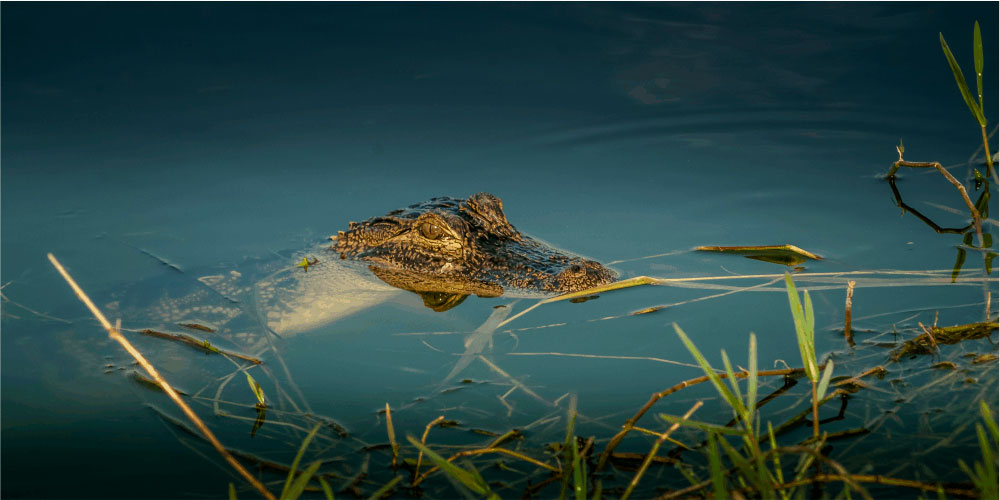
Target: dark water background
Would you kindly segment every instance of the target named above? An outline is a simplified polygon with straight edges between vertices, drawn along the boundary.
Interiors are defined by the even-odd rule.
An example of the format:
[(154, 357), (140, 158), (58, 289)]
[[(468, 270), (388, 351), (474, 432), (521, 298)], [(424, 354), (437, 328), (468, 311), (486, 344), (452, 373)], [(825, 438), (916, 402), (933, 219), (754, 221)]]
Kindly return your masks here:
[[(528, 234), (611, 265), (624, 276), (677, 277), (782, 273), (781, 265), (686, 251), (697, 245), (794, 244), (827, 258), (806, 264), (808, 272), (951, 269), (961, 236), (936, 234), (910, 214), (901, 218), (884, 175), (902, 137), (910, 160), (941, 161), (963, 180), (981, 139), (941, 52), (937, 34), (942, 31), (970, 77), (972, 24), (979, 20), (985, 43), (984, 99), (991, 124), (997, 119), (997, 3), (469, 4), (3, 4), (2, 9), (2, 276), (5, 297), (2, 336), (2, 497), (221, 497), (232, 475), (210, 449), (194, 444), (205, 460), (143, 403), (171, 406), (113, 369), (130, 361), (96, 326), (44, 258), (55, 253), (97, 300), (183, 291), (198, 276), (305, 247), (356, 221), (438, 195), (462, 197), (485, 190), (502, 198), (509, 221)], [(762, 370), (778, 359), (800, 365), (784, 291), (741, 293), (641, 316), (589, 321), (717, 293), (713, 290), (658, 287), (627, 290), (580, 304), (545, 305), (511, 324), (519, 332), (496, 334), (493, 360), (550, 401), (572, 392), (586, 416), (579, 433), (606, 439), (654, 392), (701, 373), (697, 368), (648, 361), (510, 355), (519, 352), (646, 356), (691, 363), (670, 324), (679, 323), (715, 363), (722, 348), (742, 365), (749, 331), (757, 332)], [(447, 313), (432, 313), (409, 293), (286, 343), (281, 353), (312, 412), (334, 418), (371, 443), (386, 441), (378, 409), (426, 399), (395, 416), (399, 434), (417, 433), (439, 413), (503, 433), (553, 411), (521, 395), (511, 416), (496, 399), (509, 388), (482, 364), (472, 364), (462, 376), (488, 382), (443, 395), (434, 391), (462, 351), (461, 335), (401, 336), (397, 333), (473, 331), (503, 299), (471, 299)], [(938, 453), (931, 468), (872, 457), (898, 446), (897, 435), (919, 444), (940, 442), (956, 425), (922, 422), (939, 408), (957, 423), (975, 420), (975, 398), (997, 401), (995, 365), (975, 384), (955, 385), (940, 398), (893, 404), (891, 395), (870, 396), (851, 408), (855, 427), (890, 409), (900, 420), (839, 458), (858, 471), (932, 480), (963, 480), (955, 460), (977, 458), (972, 428)], [(949, 325), (983, 320), (984, 288), (960, 285), (859, 287), (855, 295), (856, 327), (885, 342), (885, 331), (915, 329), (917, 322)], [(910, 202), (945, 225), (962, 226), (966, 219), (924, 202), (963, 209), (956, 192), (936, 173), (906, 172), (900, 184)], [(818, 353), (846, 352), (841, 332), (844, 286), (815, 290)], [(249, 440), (250, 423), (216, 417), (209, 422), (233, 446), (287, 462), (296, 439)], [(192, 391), (227, 370), (227, 362), (207, 359), (196, 369), (167, 363), (165, 375)], [(930, 358), (893, 367), (899, 385), (919, 386)], [(708, 388), (666, 401), (656, 410), (681, 415), (695, 399), (713, 397)], [(845, 376), (884, 362), (886, 351), (870, 349), (845, 365)], [(720, 423), (729, 417), (716, 401), (698, 414)], [(155, 361), (163, 342), (138, 340)], [(983, 275), (980, 257), (971, 253), (965, 270)], [(144, 249), (182, 268), (178, 274), (139, 250)], [(953, 352), (996, 350), (983, 340)], [(631, 451), (647, 451), (649, 442), (637, 438)], [(342, 452), (344, 463), (357, 464), (359, 455)], [(437, 430), (440, 442), (463, 440)], [(231, 399), (253, 397), (240, 386)], [(50, 320), (25, 308), (70, 321)]]

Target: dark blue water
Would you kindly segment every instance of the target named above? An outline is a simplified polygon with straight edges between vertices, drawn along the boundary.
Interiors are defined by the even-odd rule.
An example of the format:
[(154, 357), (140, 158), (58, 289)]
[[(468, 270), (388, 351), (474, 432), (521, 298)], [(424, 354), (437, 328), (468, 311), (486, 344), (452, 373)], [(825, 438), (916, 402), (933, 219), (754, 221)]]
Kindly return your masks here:
[[(161, 418), (148, 404), (178, 416), (168, 400), (127, 378), (131, 361), (94, 322), (44, 258), (53, 251), (102, 307), (117, 302), (126, 329), (150, 326), (141, 306), (197, 288), (196, 277), (238, 270), (248, 278), (354, 222), (436, 196), (466, 197), (481, 190), (502, 197), (507, 217), (521, 231), (614, 267), (622, 276), (699, 277), (739, 274), (781, 275), (785, 266), (689, 250), (698, 245), (794, 244), (826, 258), (804, 264), (808, 273), (890, 270), (940, 271), (934, 278), (868, 274), (857, 276), (854, 319), (864, 348), (851, 352), (841, 334), (846, 277), (808, 282), (816, 308), (818, 353), (840, 359), (846, 376), (883, 363), (891, 369), (880, 391), (860, 392), (832, 432), (866, 425), (872, 432), (862, 441), (838, 445), (832, 455), (858, 472), (927, 480), (965, 481), (956, 460), (977, 458), (974, 428), (977, 400), (997, 401), (996, 365), (973, 365), (961, 354), (996, 351), (985, 339), (954, 346), (946, 356), (963, 364), (957, 375), (914, 399), (913, 392), (934, 381), (930, 356), (888, 366), (887, 350), (869, 344), (915, 337), (921, 324), (963, 324), (997, 317), (996, 269), (986, 276), (980, 254), (970, 252), (959, 284), (948, 283), (962, 236), (937, 234), (910, 214), (901, 217), (884, 176), (902, 138), (908, 160), (942, 162), (963, 182), (982, 161), (980, 130), (959, 95), (937, 39), (943, 32), (967, 76), (972, 76), (971, 25), (981, 22), (986, 62), (983, 95), (991, 133), (997, 118), (997, 3), (675, 4), (4, 4), (2, 8), (2, 284), (2, 497), (218, 497), (235, 478), (212, 450)], [(281, 426), (307, 412), (337, 420), (359, 440), (327, 448), (337, 474), (356, 473), (367, 445), (386, 442), (380, 407), (392, 405), (398, 434), (417, 434), (438, 414), (463, 422), (465, 431), (434, 430), (431, 443), (469, 444), (471, 427), (497, 431), (529, 427), (527, 446), (563, 439), (565, 421), (531, 423), (564, 415), (569, 393), (577, 395), (581, 436), (595, 436), (597, 452), (653, 392), (701, 374), (672, 330), (676, 321), (715, 364), (721, 348), (743, 366), (749, 331), (757, 334), (762, 369), (801, 363), (781, 282), (762, 289), (688, 303), (732, 288), (643, 287), (603, 295), (596, 301), (543, 305), (499, 329), (489, 359), (548, 403), (519, 389), (504, 398), (513, 383), (477, 360), (458, 376), (478, 382), (441, 395), (437, 388), (464, 350), (463, 339), (503, 303), (519, 312), (535, 301), (474, 298), (443, 314), (430, 311), (412, 294), (398, 294), (313, 332), (286, 339), (275, 356), (258, 373), (270, 397), (287, 405), (251, 440), (252, 409), (229, 408), (247, 421), (214, 414), (210, 402), (192, 399), (225, 443), (272, 460), (289, 462), (304, 433)], [(131, 337), (177, 385), (210, 398), (233, 364), (138, 335)], [(961, 198), (937, 172), (910, 171), (898, 183), (909, 203), (945, 226), (966, 225)], [(730, 417), (707, 386), (664, 401), (654, 411), (681, 415), (698, 398), (709, 402), (698, 417), (722, 424)], [(903, 458), (900, 436), (927, 448), (949, 436), (934, 464)], [(764, 416), (778, 423), (801, 410), (802, 384)], [(391, 477), (383, 450), (373, 454), (365, 496)], [(237, 377), (222, 398), (252, 406), (254, 397)], [(621, 450), (645, 453), (651, 441), (637, 436)], [(745, 287), (768, 280), (711, 281), (712, 286)], [(628, 316), (633, 310), (675, 303), (652, 315)], [(663, 486), (688, 484), (663, 472)], [(518, 484), (501, 494), (519, 497), (525, 483)], [(997, 232), (993, 212), (985, 232)]]

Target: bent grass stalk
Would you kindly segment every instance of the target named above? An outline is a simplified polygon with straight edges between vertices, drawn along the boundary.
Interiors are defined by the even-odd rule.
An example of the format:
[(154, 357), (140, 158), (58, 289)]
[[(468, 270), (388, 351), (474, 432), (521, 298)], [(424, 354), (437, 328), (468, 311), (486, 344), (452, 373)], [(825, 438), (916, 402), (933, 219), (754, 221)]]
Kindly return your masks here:
[(48, 256), (49, 260), (80, 300), (108, 332), (109, 336), (120, 344), (156, 382), (170, 398), (184, 413), (219, 453), (233, 468), (268, 500), (275, 500), (274, 495), (233, 457), (219, 441), (208, 427), (177, 393), (148, 360), (111, 324), (101, 311), (73, 279), (55, 256), (50, 253)]
[(245, 469), (226, 449), (206, 425), (181, 398), (168, 382), (163, 378), (152, 364), (115, 328), (111, 324), (51, 252), (46, 255), (51, 263), (73, 290), (78, 297), (107, 331), (112, 339), (118, 342), (146, 371), (160, 386), (171, 399), (184, 413), (219, 453), (231, 466), (268, 500), (276, 500), (273, 494), (258, 480)]

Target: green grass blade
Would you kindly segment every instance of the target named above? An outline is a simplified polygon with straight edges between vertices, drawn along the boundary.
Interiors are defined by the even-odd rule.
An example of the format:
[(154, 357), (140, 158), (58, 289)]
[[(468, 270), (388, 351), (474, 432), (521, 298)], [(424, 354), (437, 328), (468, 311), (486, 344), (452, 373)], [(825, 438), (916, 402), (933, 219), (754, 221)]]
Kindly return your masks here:
[(808, 361), (815, 358), (813, 344), (813, 336), (810, 329), (810, 324), (814, 324), (811, 303), (807, 291), (804, 295), (808, 311), (808, 315), (799, 299), (797, 289), (790, 275), (786, 271), (785, 276), (786, 288), (796, 330), (797, 341), (803, 361), (803, 366), (808, 377), (813, 381), (818, 380), (818, 375), (814, 360), (812, 364)]
[(817, 362), (815, 354), (815, 321), (813, 307), (809, 292), (807, 290), (803, 292), (803, 310), (805, 317), (806, 325), (805, 336), (807, 341), (806, 345), (808, 357), (807, 361), (813, 374), (812, 381), (818, 381), (819, 377)]
[(740, 472), (742, 476), (741, 481), (750, 482), (764, 498), (773, 498), (773, 495), (766, 493), (772, 489), (769, 484), (765, 481), (759, 470), (755, 470), (748, 459), (742, 456), (729, 442), (724, 439), (719, 439), (719, 443), (727, 455)]
[(320, 428), (322, 424), (318, 422), (315, 427), (314, 427), (303, 441), (288, 473), (284, 487), (280, 496), (283, 500), (287, 495), (293, 481), (297, 467), (309, 444)]
[(718, 434), (737, 435), (741, 436), (746, 434), (746, 431), (729, 427), (703, 422), (696, 421), (688, 419), (686, 420), (681, 417), (665, 414), (659, 414), (659, 417), (670, 424), (679, 423), (682, 427), (685, 426), (696, 428), (707, 432), (714, 432)]
[(602, 496), (602, 484), (601, 480), (597, 480), (595, 486), (595, 488), (593, 493), (592, 500), (601, 500)]
[(487, 496), (492, 494), (485, 484), (480, 484), (474, 475), (467, 471), (453, 464), (430, 449), (422, 444), (412, 436), (407, 436), (407, 440), (444, 471), (465, 486), (478, 495)]
[(231, 481), (229, 484), (229, 499), (232, 500), (237, 500), (237, 497), (235, 487), (234, 485)]
[(675, 322), (673, 325), (677, 334), (707, 375), (713, 385), (725, 401), (734, 409), (738, 407), (740, 403), (722, 382), (721, 378), (711, 366), (706, 359), (678, 325)]
[(335, 500), (333, 491), (329, 484), (324, 480), (322, 476), (316, 476), (324, 492), (326, 500)]
[(748, 369), (749, 373), (747, 379), (747, 398), (746, 405), (749, 414), (752, 420), (755, 410), (758, 390), (757, 345), (756, 335), (750, 333), (748, 352)]
[(578, 443), (576, 439), (573, 439), (572, 445), (573, 457), (573, 469), (574, 491), (576, 500), (586, 500), (586, 484), (585, 469), (586, 465), (579, 455)]
[[(566, 433), (562, 451), (563, 457), (563, 462), (570, 465), (571, 471), (577, 464), (575, 458), (577, 454), (576, 442), (574, 428), (575, 428), (576, 408), (576, 400), (575, 396), (571, 396), (569, 400), (569, 406), (567, 410), (566, 429)], [(565, 499), (573, 477), (567, 474), (563, 474), (561, 484), (559, 499)]]
[(369, 497), (368, 500), (377, 500), (388, 492), (404, 479), (403, 475), (398, 475), (383, 486)]
[(724, 367), (733, 390), (734, 398), (737, 404), (733, 408), (739, 418), (744, 419), (746, 416), (746, 408), (743, 403), (743, 398), (739, 388), (738, 381), (733, 370), (725, 350), (721, 350), (720, 354), (722, 358)]
[(980, 112), (983, 113), (983, 96), (982, 83), (983, 61), (983, 54), (981, 33), (978, 21), (976, 21), (974, 27), (974, 38), (973, 42), (974, 56), (974, 62), (977, 79), (977, 86)]
[(256, 398), (258, 402), (258, 406), (262, 407), (266, 407), (265, 396), (262, 388), (258, 382), (246, 371), (244, 371), (249, 385)]
[(998, 435), (998, 428), (997, 423), (985, 401), (980, 400), (980, 413), (986, 424), (994, 440), (1000, 439)]
[(708, 449), (710, 474), (713, 487), (714, 498), (718, 500), (724, 500), (728, 498), (725, 482), (725, 478), (722, 469), (721, 458), (718, 448), (716, 435), (712, 433), (708, 433), (708, 440), (709, 444)]
[(834, 363), (832, 359), (828, 359), (817, 389), (817, 399), (819, 400), (823, 399), (833, 373)]
[(939, 33), (940, 42), (945, 55), (951, 68), (962, 96), (970, 110), (981, 126), (985, 126), (986, 122), (983, 114), (974, 100), (970, 92), (961, 69), (954, 57), (942, 34)]
[(322, 465), (322, 461), (315, 461), (293, 481), (293, 482), (286, 493), (282, 495), (281, 500), (296, 500), (300, 497), (306, 486), (320, 466)]

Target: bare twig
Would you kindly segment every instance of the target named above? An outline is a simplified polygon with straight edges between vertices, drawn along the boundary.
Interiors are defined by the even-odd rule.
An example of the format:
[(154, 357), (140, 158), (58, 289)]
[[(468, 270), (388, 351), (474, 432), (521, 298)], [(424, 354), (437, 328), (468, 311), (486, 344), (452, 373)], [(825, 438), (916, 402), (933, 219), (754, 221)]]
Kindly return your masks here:
[(182, 399), (149, 361), (121, 334), (119, 330), (113, 327), (107, 319), (53, 255), (49, 253), (48, 258), (53, 265), (95, 317), (109, 333), (110, 338), (120, 343), (125, 350), (135, 359), (160, 386), (164, 391), (185, 414), (219, 453), (232, 467), (258, 490), (267, 500), (275, 500), (274, 495), (258, 480), (245, 469), (227, 450), (204, 423)]
[(900, 159), (894, 163), (888, 175), (890, 181), (895, 180), (895, 173), (900, 167), (919, 168), (935, 168), (958, 190), (970, 212), (972, 216), (978, 239), (979, 247), (983, 247), (983, 239), (981, 225), (982, 217), (969, 197), (964, 185), (960, 182), (938, 162), (912, 162), (903, 160), (900, 153)]

